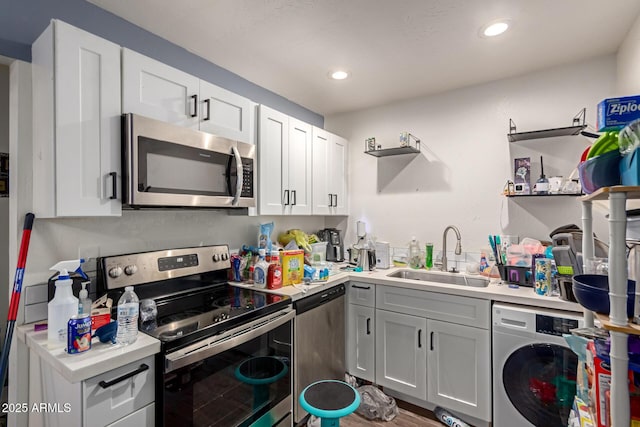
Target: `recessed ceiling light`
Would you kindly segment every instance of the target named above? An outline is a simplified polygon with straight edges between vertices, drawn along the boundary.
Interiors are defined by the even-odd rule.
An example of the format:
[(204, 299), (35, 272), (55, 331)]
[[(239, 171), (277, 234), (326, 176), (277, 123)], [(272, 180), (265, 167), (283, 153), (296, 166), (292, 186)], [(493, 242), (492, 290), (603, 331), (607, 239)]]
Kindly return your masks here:
[(339, 70), (330, 73), (330, 77), (335, 80), (343, 80), (349, 77), (349, 73), (346, 71)]
[(505, 32), (509, 28), (509, 24), (504, 21), (496, 22), (483, 27), (482, 34), (487, 37), (493, 37), (501, 34)]

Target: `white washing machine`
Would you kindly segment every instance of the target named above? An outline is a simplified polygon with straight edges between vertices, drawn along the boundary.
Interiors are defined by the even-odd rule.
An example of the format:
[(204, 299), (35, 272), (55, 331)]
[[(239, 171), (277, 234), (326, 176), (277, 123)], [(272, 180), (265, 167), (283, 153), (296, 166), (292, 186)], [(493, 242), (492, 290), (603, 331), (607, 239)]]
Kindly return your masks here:
[(562, 335), (569, 333), (569, 330), (583, 326), (582, 316), (577, 313), (498, 303), (493, 305), (492, 318), (493, 382), (493, 427), (566, 427), (568, 415), (572, 405), (575, 392), (575, 382), (577, 366), (577, 357), (568, 347)]

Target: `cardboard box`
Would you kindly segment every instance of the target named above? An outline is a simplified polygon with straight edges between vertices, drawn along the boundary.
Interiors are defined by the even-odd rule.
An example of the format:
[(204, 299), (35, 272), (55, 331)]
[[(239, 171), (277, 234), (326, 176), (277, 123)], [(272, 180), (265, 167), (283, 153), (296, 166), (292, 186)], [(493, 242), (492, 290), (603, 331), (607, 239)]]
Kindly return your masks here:
[(95, 308), (91, 310), (91, 320), (92, 324), (91, 326), (91, 330), (94, 331), (100, 327), (107, 324), (111, 321), (111, 308), (103, 308), (95, 309)]
[(282, 285), (285, 286), (302, 283), (304, 275), (304, 250), (290, 250), (282, 252)]
[(602, 131), (619, 130), (634, 120), (640, 118), (640, 95), (606, 99), (600, 102), (597, 107), (597, 130)]

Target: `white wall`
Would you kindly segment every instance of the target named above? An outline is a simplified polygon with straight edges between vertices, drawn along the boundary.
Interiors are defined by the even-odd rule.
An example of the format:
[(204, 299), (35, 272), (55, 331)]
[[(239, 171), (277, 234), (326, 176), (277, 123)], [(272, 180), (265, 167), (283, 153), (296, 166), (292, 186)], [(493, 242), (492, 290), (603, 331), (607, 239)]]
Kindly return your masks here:
[[(559, 226), (571, 223), (581, 225), (580, 205), (574, 197), (555, 197), (520, 199), (507, 199), (500, 194), (507, 179), (513, 179), (513, 157), (531, 156), (533, 182), (540, 174), (540, 154), (544, 155), (546, 176), (561, 175), (568, 176), (576, 166), (581, 153), (593, 141), (582, 136), (560, 137), (510, 144), (507, 139), (509, 119), (513, 118), (519, 132), (572, 125), (572, 119), (582, 108), (587, 107), (587, 123), (595, 126), (595, 108), (597, 103), (614, 92), (616, 75), (616, 57), (607, 56), (585, 62), (518, 77), (362, 111), (325, 118), (325, 128), (349, 139), (350, 199), (351, 215), (345, 237), (349, 243), (355, 240), (355, 220), (365, 220), (372, 234), (394, 246), (406, 246), (413, 234), (422, 242), (433, 241), (441, 249), (443, 229), (450, 224), (459, 226), (462, 236), (463, 250), (473, 252), (488, 246), (487, 234), (507, 234), (549, 241), (549, 232)], [(408, 131), (422, 139), (422, 151), (419, 155), (376, 158), (364, 153), (364, 139), (372, 137), (385, 148), (397, 146), (400, 131)], [(598, 235), (607, 238), (607, 225), (596, 210), (594, 229)], [(454, 249), (454, 239), (449, 237), (448, 251)], [(424, 78), (430, 78), (425, 69)]]
[(627, 35), (624, 41), (619, 48), (617, 58), (617, 92), (612, 96), (622, 96), (638, 94), (640, 93), (640, 60), (640, 15)]

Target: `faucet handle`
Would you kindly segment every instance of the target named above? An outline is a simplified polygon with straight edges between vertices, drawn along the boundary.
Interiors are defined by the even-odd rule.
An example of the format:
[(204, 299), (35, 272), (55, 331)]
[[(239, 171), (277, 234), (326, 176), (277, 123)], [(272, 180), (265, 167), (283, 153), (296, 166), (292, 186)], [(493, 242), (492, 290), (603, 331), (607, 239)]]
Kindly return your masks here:
[(449, 272), (454, 273), (459, 273), (459, 269), (458, 271), (457, 269), (454, 265), (449, 271)]

